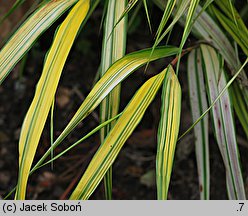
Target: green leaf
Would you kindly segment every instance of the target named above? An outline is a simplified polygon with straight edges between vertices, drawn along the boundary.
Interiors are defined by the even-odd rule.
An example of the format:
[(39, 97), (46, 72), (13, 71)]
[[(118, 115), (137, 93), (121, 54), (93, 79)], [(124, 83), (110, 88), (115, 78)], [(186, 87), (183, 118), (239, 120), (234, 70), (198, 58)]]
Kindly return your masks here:
[[(236, 140), (235, 126), (232, 114), (232, 109), (230, 101), (230, 97), (228, 91), (226, 91), (215, 105), (211, 111), (215, 133), (217, 142), (222, 156), (226, 171), (227, 184), (228, 194), (230, 199), (246, 199), (245, 195), (244, 184), (240, 165), (238, 148)], [(224, 70), (219, 58), (215, 50), (209, 46), (205, 45), (201, 45), (201, 48), (204, 65), (204, 70), (208, 89), (208, 93), (209, 99), (211, 103), (217, 98), (220, 93), (227, 85)]]
[[(156, 33), (156, 36), (155, 41), (153, 45), (153, 50), (154, 50), (166, 35), (173, 27), (176, 22), (172, 23), (165, 31), (165, 32), (162, 37), (161, 35), (162, 33), (166, 24), (167, 24), (168, 19), (169, 19), (176, 4), (176, 0), (169, 0), (166, 5), (166, 7), (164, 11), (163, 16), (160, 22), (158, 29)], [(183, 6), (182, 10), (183, 8), (182, 12), (185, 9), (186, 9), (186, 7), (184, 8)]]
[(156, 170), (157, 192), (157, 196), (159, 200), (163, 200), (167, 199), (167, 197), (170, 180), (173, 164), (175, 151), (179, 129), (180, 122), (181, 104), (181, 88), (172, 66), (168, 66), (166, 70), (163, 86), (162, 95), (162, 100), (161, 117), (158, 132), (158, 141), (156, 163)]
[(10, 39), (0, 51), (0, 85), (8, 75), (13, 68), (18, 62), (32, 46), (39, 36), (48, 28), (67, 10), (78, 0), (59, 0), (57, 1), (51, 1), (47, 3), (42, 6), (35, 12), (24, 22)]
[(19, 143), (19, 174), (16, 195), (16, 199), (25, 199), (26, 187), (30, 170), (35, 154), (49, 111), (51, 107), (62, 71), (66, 60), (73, 43), (81, 24), (83, 21), (89, 9), (89, 0), (80, 0), (72, 9), (64, 21), (59, 27), (50, 50), (46, 58), (42, 74), (37, 86), (34, 98), (26, 115), (22, 128)]
[[(156, 38), (152, 48), (151, 56), (154, 50), (164, 38), (173, 28), (175, 24), (176, 24), (183, 14), (187, 9), (190, 2), (190, 0), (180, 1), (182, 2), (178, 3), (174, 18), (170, 24), (165, 30), (164, 29), (164, 28), (167, 23), (168, 19), (169, 19), (172, 12), (176, 5), (176, 1), (174, 0), (169, 0), (166, 5), (164, 11), (164, 13), (159, 26), (156, 34)], [(147, 67), (150, 61), (149, 60), (147, 64), (146, 68)], [(154, 1), (158, 4), (159, 2)], [(164, 30), (164, 32), (162, 31)]]
[[(32, 173), (36, 170), (48, 164), (52, 163), (59, 158), (69, 151), (73, 148), (80, 144), (88, 138), (94, 134), (107, 125), (113, 122), (117, 119), (123, 114), (121, 113), (99, 125), (83, 137), (71, 145), (63, 151), (49, 160), (42, 164), (34, 170), (35, 169), (32, 169)], [(54, 149), (54, 147), (52, 146), (46, 151), (51, 153)]]
[[(171, 30), (178, 21), (183, 15), (187, 9), (191, 1), (189, 0), (183, 0), (185, 1), (181, 1), (177, 6), (176, 11), (174, 15), (174, 17), (171, 23), (170, 24), (158, 39), (156, 39), (156, 41), (155, 45), (156, 47)], [(158, 35), (165, 24), (166, 24), (170, 14), (171, 14), (175, 6), (173, 1), (171, 0), (168, 3), (164, 12), (164, 15), (161, 21), (161, 23), (158, 30)], [(169, 13), (169, 15), (166, 14)]]
[(188, 11), (184, 27), (184, 30), (183, 35), (181, 40), (179, 49), (180, 49), (177, 65), (176, 74), (178, 74), (180, 62), (182, 50), (185, 43), (191, 31), (194, 22), (195, 12), (196, 14), (196, 9), (199, 3), (199, 0), (191, 0)]
[(137, 92), (131, 101), (127, 106), (118, 120), (106, 138), (103, 144), (101, 145), (91, 161), (80, 181), (69, 199), (84, 199), (82, 200), (88, 199), (98, 185), (105, 174), (116, 158), (124, 144), (128, 138), (132, 133), (141, 120), (147, 108), (150, 104), (158, 91), (163, 81), (165, 75), (165, 71), (164, 71), (148, 80)]
[[(108, 7), (107, 11), (105, 24), (104, 29), (104, 35), (102, 52), (101, 67), (100, 75), (103, 76), (111, 65), (119, 59), (124, 56), (126, 48), (126, 36), (127, 32), (126, 29), (127, 19), (126, 15), (115, 27), (115, 24), (119, 19), (124, 10), (126, 5), (126, 1), (122, 0), (116, 0), (114, 1), (108, 1)], [(114, 88), (106, 98), (102, 101), (100, 109), (100, 121), (103, 122), (113, 117), (117, 114), (119, 110), (119, 106), (121, 86), (119, 85)], [(106, 174), (104, 179), (105, 191), (105, 195), (106, 199), (112, 199), (112, 168)], [(103, 143), (106, 136), (115, 122), (111, 124), (100, 130), (101, 143)]]
[[(191, 109), (192, 117), (193, 122), (197, 121), (201, 114), (208, 108), (207, 103), (206, 92), (204, 80), (204, 76), (202, 68), (202, 61), (201, 54), (199, 49), (191, 51), (188, 57), (188, 81), (190, 100)], [(209, 146), (208, 123), (208, 114), (206, 114), (204, 118), (194, 127), (195, 146), (196, 156), (198, 171), (199, 184), (200, 194), (200, 198), (207, 200), (209, 199), (210, 189), (210, 179), (209, 156)]]
[(136, 4), (139, 0), (129, 0), (127, 6), (126, 5), (125, 9), (115, 24), (115, 26), (114, 27), (119, 24), (119, 23), (129, 12)]
[(164, 10), (163, 16), (160, 22), (160, 24), (156, 33), (157, 37), (156, 39), (158, 39), (160, 36), (166, 24), (169, 19), (176, 4), (176, 0), (168, 0), (166, 6)]
[(152, 30), (150, 18), (148, 9), (147, 0), (143, 0), (143, 4), (145, 9), (147, 19), (150, 31), (151, 33), (152, 31)]

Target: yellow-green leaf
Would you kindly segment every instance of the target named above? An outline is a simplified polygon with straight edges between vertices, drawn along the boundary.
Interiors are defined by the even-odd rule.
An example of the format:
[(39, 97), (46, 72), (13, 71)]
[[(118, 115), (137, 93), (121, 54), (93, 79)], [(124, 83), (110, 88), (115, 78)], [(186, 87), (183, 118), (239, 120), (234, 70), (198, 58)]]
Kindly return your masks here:
[(141, 120), (147, 108), (150, 104), (158, 91), (163, 81), (166, 71), (164, 71), (159, 74), (151, 78), (140, 88), (131, 101), (127, 106), (123, 113), (114, 126), (106, 138), (103, 144), (101, 145), (91, 161), (89, 165), (81, 179), (71, 196), (70, 199), (88, 199), (98, 185), (109, 168), (113, 163), (124, 144), (133, 131)]
[(57, 31), (55, 38), (50, 50), (47, 55), (42, 74), (37, 86), (34, 98), (30, 107), (27, 113), (22, 127), (19, 144), (19, 174), (16, 195), (16, 199), (24, 199), (25, 197), (26, 188), (28, 177), (33, 160), (39, 141), (43, 129), (51, 106), (64, 65), (80, 26), (86, 15), (89, 8), (90, 0), (80, 0), (72, 9)]
[(19, 28), (6, 44), (0, 51), (0, 85), (8, 75), (12, 69), (29, 49), (31, 48), (33, 44), (39, 36), (57, 20), (64, 12), (74, 4), (78, 0), (59, 0), (55, 1), (50, 1), (43, 5), (26, 20)]
[(157, 192), (157, 197), (159, 200), (163, 200), (167, 199), (167, 197), (170, 180), (173, 164), (174, 159), (174, 155), (177, 141), (179, 129), (181, 108), (181, 88), (176, 75), (172, 67), (170, 65), (166, 70), (166, 72), (163, 84), (162, 97), (161, 117), (158, 132), (158, 141), (156, 163), (156, 170)]
[[(126, 0), (115, 0), (113, 1), (108, 1), (108, 7), (107, 12), (104, 29), (104, 35), (102, 52), (101, 67), (100, 75), (103, 76), (111, 65), (118, 60), (124, 56), (126, 48), (126, 35), (127, 33), (126, 28), (127, 20), (127, 16), (124, 16), (122, 20), (115, 26), (115, 23), (117, 23), (121, 15), (124, 11), (126, 6)], [(120, 93), (121, 89), (121, 85), (117, 85), (110, 93), (102, 102), (100, 108), (100, 121), (103, 122), (113, 117), (118, 113), (119, 109)], [(109, 172), (107, 172), (104, 179), (105, 191), (105, 195), (106, 199), (112, 199), (112, 169), (110, 168)], [(101, 144), (103, 142), (106, 136), (115, 122), (111, 124), (105, 126), (107, 127), (102, 128), (100, 132)]]

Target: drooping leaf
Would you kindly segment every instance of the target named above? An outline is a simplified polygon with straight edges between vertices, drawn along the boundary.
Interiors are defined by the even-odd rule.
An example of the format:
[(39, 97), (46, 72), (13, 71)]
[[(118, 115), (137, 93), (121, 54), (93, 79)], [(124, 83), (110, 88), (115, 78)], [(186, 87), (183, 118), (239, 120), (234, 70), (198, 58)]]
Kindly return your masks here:
[[(115, 27), (115, 23), (118, 21), (126, 6), (126, 1), (122, 0), (117, 0), (113, 1), (107, 1), (108, 5), (105, 24), (104, 29), (104, 36), (102, 50), (101, 69), (100, 73), (101, 77), (103, 76), (111, 65), (119, 59), (124, 56), (126, 48), (126, 35), (127, 33), (126, 28), (127, 20), (127, 16), (123, 17), (123, 18)], [(103, 122), (113, 117), (117, 114), (119, 110), (119, 106), (121, 86), (119, 85), (114, 88), (106, 98), (102, 101), (100, 109), (100, 121)], [(105, 191), (105, 195), (106, 199), (112, 199), (112, 170), (110, 166), (110, 170), (106, 174), (104, 178)], [(114, 122), (112, 124), (106, 125), (106, 127), (102, 128), (100, 132), (101, 143), (103, 143), (106, 136), (110, 130)]]
[(157, 193), (157, 197), (159, 200), (163, 200), (167, 199), (167, 197), (170, 180), (173, 164), (175, 151), (179, 129), (181, 108), (181, 88), (176, 75), (172, 67), (168, 66), (166, 70), (165, 76), (163, 84), (162, 96), (162, 100), (161, 117), (158, 132), (158, 141), (156, 163), (156, 171)]
[[(211, 111), (215, 134), (218, 145), (222, 156), (226, 171), (226, 177), (228, 193), (230, 199), (246, 199), (245, 194), (244, 185), (239, 159), (239, 153), (237, 144), (236, 139), (235, 126), (232, 114), (232, 107), (230, 101), (230, 96), (227, 90), (215, 105)], [(223, 67), (217, 54), (215, 50), (209, 46), (205, 45), (201, 45), (201, 48), (204, 65), (204, 69), (208, 90), (208, 95), (211, 104), (215, 100), (220, 93), (222, 89), (224, 89), (227, 84)]]
[(24, 55), (32, 46), (39, 36), (48, 28), (67, 10), (78, 0), (58, 0), (56, 1), (51, 1), (47, 3), (42, 6), (35, 12), (24, 22), (10, 39), (0, 51), (0, 85), (8, 75), (12, 69)]
[(103, 144), (101, 145), (88, 166), (76, 188), (69, 199), (88, 199), (100, 182), (103, 177), (118, 155), (121, 149), (128, 138), (141, 120), (147, 108), (150, 104), (155, 96), (161, 85), (163, 81), (165, 75), (165, 71), (164, 71), (148, 80), (137, 92), (131, 101), (127, 106), (123, 112), (123, 113), (114, 126), (106, 138)]
[(80, 0), (73, 8), (68, 15), (59, 28), (56, 34), (50, 50), (46, 58), (42, 74), (37, 86), (34, 98), (26, 115), (22, 128), (19, 143), (19, 174), (16, 195), (16, 199), (24, 199), (25, 197), (27, 181), (33, 160), (39, 141), (42, 132), (50, 109), (53, 101), (62, 70), (75, 38), (82, 22), (87, 14), (89, 7), (89, 0)]
[[(201, 54), (199, 49), (193, 51), (189, 54), (188, 61), (188, 83), (189, 89), (192, 118), (193, 122), (197, 121), (201, 114), (208, 108), (207, 103), (206, 92), (204, 80), (204, 76), (202, 68), (202, 61)], [(209, 146), (208, 123), (208, 114), (206, 114), (204, 118), (198, 123), (200, 124), (195, 125), (194, 130), (196, 156), (198, 171), (200, 198), (207, 200), (209, 199), (210, 189), (210, 179), (209, 156)]]

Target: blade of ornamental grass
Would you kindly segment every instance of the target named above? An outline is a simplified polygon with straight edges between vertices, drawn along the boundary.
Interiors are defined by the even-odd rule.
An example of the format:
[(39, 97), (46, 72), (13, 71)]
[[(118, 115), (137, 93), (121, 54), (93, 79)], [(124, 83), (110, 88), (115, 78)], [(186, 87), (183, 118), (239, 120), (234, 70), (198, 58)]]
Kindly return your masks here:
[[(197, 19), (193, 27), (205, 40), (211, 44), (218, 50), (225, 60), (233, 75), (234, 71), (238, 71), (241, 66), (241, 65), (240, 61), (237, 61), (236, 54), (234, 47), (232, 46), (225, 33), (221, 29), (216, 22), (211, 17), (207, 12), (202, 12), (201, 16)], [(240, 83), (240, 88), (242, 89), (242, 93), (245, 99), (246, 104), (248, 104), (248, 90), (245, 88), (243, 88), (242, 83), (245, 83), (247, 80), (247, 76), (243, 70), (239, 75)], [(198, 6), (198, 10), (201, 10), (200, 6)]]
[(129, 12), (136, 4), (139, 0), (129, 0), (127, 6), (126, 5), (125, 9), (115, 24), (114, 27), (115, 28), (119, 23)]
[[(202, 61), (201, 54), (199, 49), (191, 51), (188, 57), (188, 65), (187, 69), (190, 101), (192, 117), (193, 122), (197, 121), (200, 116), (208, 107), (204, 80), (204, 76), (202, 68)], [(199, 184), (200, 198), (203, 200), (208, 200), (210, 192), (210, 178), (209, 155), (209, 150), (208, 119), (208, 114), (206, 114), (202, 120), (194, 127), (195, 147), (197, 164), (198, 172)]]
[(0, 52), (0, 85), (8, 75), (13, 68), (18, 62), (33, 45), (39, 36), (47, 29), (65, 12), (78, 0), (58, 0), (56, 1), (51, 1), (45, 4), (35, 11), (18, 29), (10, 39), (3, 47)]
[(137, 92), (131, 101), (127, 106), (123, 112), (123, 113), (114, 126), (106, 138), (103, 144), (98, 149), (86, 170), (70, 198), (74, 200), (79, 199), (87, 200), (96, 188), (102, 179), (109, 168), (113, 163), (118, 155), (121, 149), (128, 138), (132, 133), (141, 120), (147, 108), (153, 100), (159, 89), (163, 81), (165, 74), (165, 70), (159, 74), (149, 79)]
[[(226, 178), (228, 193), (230, 199), (239, 199), (243, 200), (246, 199), (242, 174), (240, 165), (238, 148), (236, 140), (235, 126), (232, 113), (232, 107), (230, 101), (230, 97), (228, 91), (226, 91), (215, 105), (211, 111), (215, 134), (218, 145), (222, 156), (226, 171)], [(216, 52), (212, 47), (205, 45), (201, 45), (201, 50), (203, 59), (204, 67), (204, 71), (206, 79), (208, 91), (208, 95), (210, 103), (211, 103), (217, 98), (221, 91), (225, 88), (227, 84), (223, 67), (218, 56)]]
[(167, 4), (159, 27), (157, 33), (156, 39), (154, 44), (153, 47), (156, 47), (164, 38), (171, 30), (178, 21), (180, 19), (187, 9), (190, 3), (190, 0), (181, 1), (178, 5), (173, 19), (169, 26), (165, 29), (163, 33), (162, 32), (162, 31), (168, 20), (175, 6), (175, 2), (171, 0), (169, 0)]
[[(176, 0), (168, 0), (166, 6), (165, 10), (164, 11), (163, 16), (160, 22), (158, 29), (157, 29), (155, 41), (152, 48), (151, 56), (154, 50), (166, 35), (165, 33), (161, 38), (161, 35), (167, 22), (171, 15), (176, 3)], [(171, 30), (176, 22), (170, 25), (165, 32), (168, 31), (167, 33)], [(147, 68), (149, 63), (149, 61), (146, 66)], [(185, 8), (182, 8), (182, 12), (184, 9)]]
[(168, 190), (173, 166), (174, 156), (178, 135), (180, 122), (181, 104), (181, 88), (172, 66), (168, 66), (166, 70), (165, 77), (163, 83), (162, 98), (161, 115), (160, 122), (158, 130), (158, 141), (156, 163), (156, 171), (157, 193), (157, 197), (159, 200), (163, 200), (167, 199)]
[(176, 73), (178, 76), (180, 62), (182, 50), (185, 43), (191, 31), (194, 22), (195, 12), (196, 14), (196, 9), (199, 4), (199, 1), (201, 0), (191, 0), (190, 3), (184, 27), (183, 35), (181, 40), (179, 50), (180, 48), (177, 64)]
[[(175, 8), (176, 2), (175, 0), (168, 0), (165, 7), (163, 16), (160, 22), (160, 24), (156, 33), (156, 36), (155, 41), (153, 45), (151, 55), (152, 55), (154, 50), (164, 38), (173, 28), (183, 14), (187, 9), (190, 2), (190, 0), (181, 1), (178, 5), (174, 18), (168, 27), (164, 30), (164, 28), (167, 23), (169, 18), (172, 13), (173, 9)], [(150, 62), (148, 60), (145, 71), (146, 70)], [(156, 0), (153, 0), (157, 3), (159, 3), (155, 1)], [(163, 6), (163, 3), (162, 4)]]
[[(54, 115), (55, 101), (55, 97), (52, 102), (52, 105), (50, 111), (50, 137), (51, 153), (51, 158), (55, 157), (54, 156), (53, 146), (54, 140)], [(53, 161), (51, 164), (51, 168), (53, 171)]]
[(151, 20), (150, 19), (148, 7), (147, 2), (147, 0), (143, 0), (143, 3), (145, 10), (147, 20), (150, 31), (152, 34)]
[[(115, 23), (118, 21), (126, 6), (126, 0), (116, 0), (114, 1), (108, 1), (107, 4), (108, 4), (105, 23), (104, 28), (104, 34), (102, 50), (101, 69), (100, 74), (101, 78), (106, 72), (111, 65), (118, 60), (124, 56), (126, 48), (126, 36), (127, 32), (126, 28), (127, 22), (127, 16), (124, 16), (122, 20), (115, 27)], [(102, 102), (100, 108), (100, 122), (103, 122), (117, 115), (119, 108), (120, 97), (121, 85), (116, 86)], [(112, 198), (112, 168), (110, 167), (104, 178), (105, 191), (105, 195), (106, 199), (111, 200)], [(101, 129), (100, 134), (101, 143), (103, 143), (106, 136), (115, 122), (114, 122)]]
[[(94, 87), (85, 99), (77, 111), (74, 116), (67, 125), (66, 127), (60, 135), (54, 142), (53, 147), (56, 148), (75, 127), (87, 116), (94, 110), (109, 93), (109, 92), (126, 78), (137, 69), (143, 65), (147, 63), (150, 58), (151, 49), (146, 49), (140, 51), (129, 54), (125, 56), (112, 65), (100, 80), (96, 83)], [(166, 57), (178, 54), (178, 48), (169, 46), (161, 47), (156, 48), (152, 56), (151, 61)], [(44, 160), (48, 157), (50, 153), (46, 152), (33, 168), (34, 169), (42, 164)]]
[(78, 31), (88, 11), (90, 0), (80, 0), (72, 9), (57, 31), (52, 45), (47, 55), (42, 74), (37, 86), (34, 98), (26, 115), (22, 128), (19, 143), (19, 174), (16, 195), (15, 199), (25, 199), (26, 188), (30, 170), (40, 137), (53, 101), (60, 77), (66, 60)]

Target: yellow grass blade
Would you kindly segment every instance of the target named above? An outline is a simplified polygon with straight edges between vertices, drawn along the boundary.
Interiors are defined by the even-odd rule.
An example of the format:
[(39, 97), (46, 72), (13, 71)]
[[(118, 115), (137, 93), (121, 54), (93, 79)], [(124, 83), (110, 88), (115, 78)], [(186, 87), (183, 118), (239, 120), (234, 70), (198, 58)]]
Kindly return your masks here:
[(0, 51), (0, 85), (8, 75), (12, 69), (24, 55), (32, 46), (38, 37), (58, 19), (64, 12), (74, 4), (78, 0), (58, 0), (56, 1), (51, 1), (47, 3), (42, 6), (27, 19), (19, 28), (6, 44)]
[(155, 96), (161, 85), (163, 81), (165, 74), (165, 70), (158, 75), (150, 79), (140, 88), (126, 108), (121, 116), (118, 120), (115, 125), (106, 138), (104, 142), (100, 147), (91, 161), (88, 167), (70, 198), (71, 199), (88, 199), (98, 185), (109, 168), (113, 163), (124, 144), (133, 131), (141, 120), (147, 108), (150, 104)]
[(158, 131), (158, 141), (156, 163), (156, 170), (157, 192), (157, 197), (159, 200), (163, 200), (167, 199), (168, 190), (170, 181), (174, 158), (175, 149), (179, 130), (180, 119), (181, 107), (181, 88), (176, 75), (172, 67), (170, 65), (166, 70), (163, 86), (162, 95), (162, 99), (161, 116), (160, 123)]
[[(126, 28), (127, 20), (125, 15), (122, 20), (115, 26), (115, 23), (117, 23), (121, 15), (124, 11), (126, 6), (126, 0), (115, 0), (113, 1), (108, 1), (108, 6), (105, 24), (104, 29), (104, 35), (102, 52), (101, 67), (100, 75), (103, 76), (111, 65), (118, 60), (124, 56), (126, 48), (126, 35), (127, 33)], [(118, 114), (119, 108), (120, 95), (121, 89), (121, 85), (117, 85), (110, 93), (102, 102), (100, 108), (100, 117), (101, 123), (113, 117)], [(111, 167), (109, 171), (104, 178), (105, 191), (105, 195), (106, 199), (112, 199), (112, 170)], [(106, 136), (115, 122), (112, 123), (101, 129), (100, 133), (101, 143), (103, 143)]]
[(80, 0), (73, 8), (58, 29), (51, 48), (47, 55), (42, 74), (37, 86), (34, 98), (25, 118), (22, 128), (19, 144), (19, 175), (16, 195), (16, 199), (24, 199), (25, 197), (26, 188), (28, 177), (33, 160), (39, 141), (43, 129), (52, 103), (62, 71), (64, 65), (70, 50), (81, 24), (88, 12), (90, 0)]

